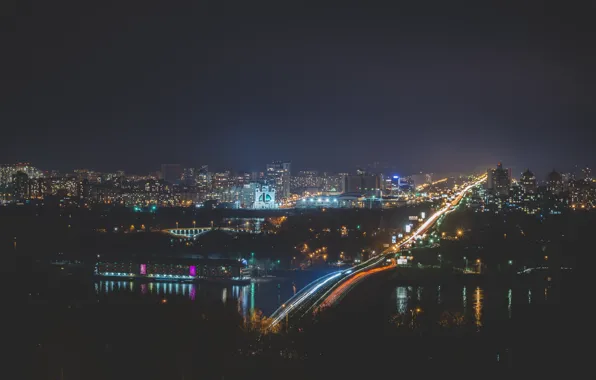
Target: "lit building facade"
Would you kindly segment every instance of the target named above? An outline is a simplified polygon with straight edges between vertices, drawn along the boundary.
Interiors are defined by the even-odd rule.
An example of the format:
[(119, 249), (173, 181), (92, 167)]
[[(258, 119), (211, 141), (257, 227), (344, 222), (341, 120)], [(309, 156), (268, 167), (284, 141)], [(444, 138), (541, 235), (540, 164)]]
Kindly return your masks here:
[(275, 188), (265, 185), (256, 188), (255, 193), (255, 198), (252, 209), (273, 209), (277, 208), (276, 199), (276, 192)]
[(267, 164), (266, 171), (266, 176), (267, 184), (273, 188), (280, 198), (288, 198), (290, 195), (291, 167), (291, 162), (287, 161), (275, 161), (270, 164)]
[(528, 169), (527, 170), (523, 172), (520, 178), (520, 184), (525, 193), (532, 194), (536, 192), (537, 188), (537, 184), (535, 175)]
[(369, 175), (362, 173), (364, 174), (350, 175), (345, 176), (344, 183), (344, 192), (349, 193), (358, 193), (362, 194), (366, 196), (380, 196), (381, 190), (381, 177), (378, 175)]
[(149, 279), (179, 281), (190, 281), (204, 278), (225, 279), (241, 279), (241, 270), (245, 265), (242, 261), (221, 259), (217, 260), (162, 259), (158, 260), (148, 260), (144, 262), (122, 261), (98, 261), (95, 266), (95, 275), (105, 277), (145, 278)]
[(546, 187), (547, 185), (547, 191), (552, 193), (554, 194), (558, 194), (564, 191), (564, 184), (562, 175), (554, 170), (547, 175)]
[(487, 189), (491, 191), (494, 195), (499, 196), (508, 196), (511, 184), (511, 180), (510, 169), (503, 168), (502, 164), (498, 162), (496, 169), (487, 169)]

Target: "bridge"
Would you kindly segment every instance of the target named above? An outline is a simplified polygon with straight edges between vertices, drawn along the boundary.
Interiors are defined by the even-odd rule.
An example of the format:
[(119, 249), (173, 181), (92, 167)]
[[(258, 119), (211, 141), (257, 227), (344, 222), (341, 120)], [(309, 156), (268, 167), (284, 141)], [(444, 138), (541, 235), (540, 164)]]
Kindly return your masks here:
[(206, 233), (213, 231), (221, 231), (232, 234), (243, 233), (259, 233), (251, 229), (231, 227), (193, 227), (191, 228), (181, 228), (167, 229), (163, 230), (163, 232), (175, 237), (180, 238), (195, 238)]
[(391, 268), (395, 268), (394, 255), (402, 249), (410, 247), (417, 237), (424, 234), (435, 225), (439, 218), (455, 210), (468, 191), (484, 182), (488, 176), (484, 175), (472, 183), (466, 186), (457, 194), (455, 198), (429, 217), (414, 233), (388, 248), (380, 254), (360, 264), (348, 269), (331, 273), (316, 280), (306, 286), (278, 308), (270, 317), (271, 322), (268, 328), (272, 329), (285, 320), (287, 324), (290, 319), (300, 318), (306, 315), (338, 302), (347, 292), (368, 276)]

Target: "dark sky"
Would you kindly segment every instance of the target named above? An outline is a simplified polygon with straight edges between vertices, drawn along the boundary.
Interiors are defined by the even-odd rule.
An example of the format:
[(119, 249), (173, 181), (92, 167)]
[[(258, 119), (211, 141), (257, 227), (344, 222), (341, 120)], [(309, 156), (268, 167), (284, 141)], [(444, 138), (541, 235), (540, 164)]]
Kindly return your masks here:
[(502, 162), (520, 172), (525, 166), (540, 171), (595, 163), (596, 98), (594, 94), (596, 61), (595, 2), (496, 1), (491, 7), (489, 1), (395, 1), (384, 7), (369, 1), (336, 3), (289, 1), (265, 2), (251, 1), (17, 1), (2, 9), (0, 116), (0, 162), (29, 161), (43, 168), (148, 171), (157, 169), (161, 163), (208, 164), (214, 168), (262, 170), (267, 161), (279, 159), (293, 160), (294, 168), (349, 169), (375, 161), (387, 161), (404, 172), (468, 170)]

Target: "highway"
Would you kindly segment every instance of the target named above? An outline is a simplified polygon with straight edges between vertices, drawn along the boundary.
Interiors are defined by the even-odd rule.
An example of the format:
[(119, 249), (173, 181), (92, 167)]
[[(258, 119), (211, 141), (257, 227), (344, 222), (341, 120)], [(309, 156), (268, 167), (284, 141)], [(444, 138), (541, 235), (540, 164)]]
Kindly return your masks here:
[(486, 174), (474, 182), (464, 187), (455, 198), (433, 214), (410, 235), (373, 258), (351, 268), (331, 273), (316, 280), (306, 286), (278, 308), (270, 317), (271, 322), (269, 328), (273, 327), (285, 320), (300, 318), (307, 314), (335, 304), (351, 289), (370, 275), (395, 267), (393, 257), (400, 249), (409, 247), (416, 237), (423, 235), (432, 228), (440, 217), (454, 210), (459, 204), (468, 191), (486, 180)]

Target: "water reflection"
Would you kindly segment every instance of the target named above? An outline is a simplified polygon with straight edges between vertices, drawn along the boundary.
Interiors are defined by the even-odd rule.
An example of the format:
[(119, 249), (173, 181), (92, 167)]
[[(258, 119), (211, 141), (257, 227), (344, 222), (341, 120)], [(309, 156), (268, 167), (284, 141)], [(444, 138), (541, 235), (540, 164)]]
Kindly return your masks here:
[(483, 326), (482, 325), (482, 318), (483, 298), (484, 300), (483, 294), (483, 290), (479, 287), (477, 287), (474, 296), (474, 311), (475, 323), (478, 329)]
[[(490, 287), (476, 286), (472, 287), (468, 285), (461, 286), (448, 286), (444, 284), (436, 287), (407, 286), (396, 286), (391, 296), (393, 302), (390, 320), (396, 321), (396, 315), (400, 318), (403, 326), (409, 315), (418, 308), (422, 309), (425, 317), (437, 322), (443, 326), (451, 327), (468, 325), (477, 330), (484, 328), (487, 320), (501, 320), (512, 319), (514, 306), (513, 297), (514, 287)], [(528, 294), (527, 302), (532, 303), (541, 302), (552, 302), (551, 287), (538, 288), (541, 293), (544, 289), (545, 298), (537, 300), (532, 298), (532, 293), (539, 290), (524, 287), (514, 290), (520, 294)], [(521, 301), (525, 301), (522, 296)]]
[(251, 296), (250, 311), (251, 313), (254, 312), (255, 306), (255, 284), (254, 282), (250, 284), (250, 298)]
[[(408, 326), (412, 319), (438, 321), (442, 319), (448, 321), (450, 325), (461, 325), (463, 320), (478, 329), (482, 328), (487, 320), (500, 319), (511, 319), (515, 306), (513, 302), (513, 288), (505, 287), (483, 287), (457, 286), (443, 284), (439, 286), (396, 286), (387, 300), (390, 312), (405, 316), (401, 321)], [(93, 288), (99, 297), (109, 298), (117, 295), (120, 299), (124, 294), (137, 295), (149, 299), (153, 297), (157, 300), (167, 297), (178, 296), (180, 301), (199, 302), (211, 301), (233, 304), (243, 318), (250, 317), (259, 309), (265, 317), (269, 315), (301, 288), (290, 281), (254, 282), (248, 285), (238, 286), (202, 283), (198, 284), (189, 283), (141, 282), (124, 280), (122, 281), (98, 281)], [(517, 302), (526, 302), (526, 293), (528, 303), (554, 302), (555, 298), (550, 287), (539, 286), (531, 288), (525, 287), (515, 288)], [(412, 312), (419, 308), (423, 311), (420, 313)], [(533, 293), (541, 296), (533, 298)], [(445, 318), (440, 317), (445, 314)]]
[(408, 293), (406, 287), (397, 287), (396, 289), (397, 311), (398, 313), (402, 314), (406, 312), (408, 305), (408, 298), (409, 300)]
[(508, 316), (510, 320), (512, 316), (512, 289), (509, 289), (508, 292)]
[(266, 315), (270, 314), (294, 294), (298, 291), (296, 284), (288, 282), (253, 283), (241, 286), (235, 285), (224, 286), (217, 284), (206, 284), (162, 282), (154, 282), (140, 283), (133, 281), (99, 281), (94, 284), (94, 290), (97, 295), (110, 297), (116, 294), (137, 294), (147, 297), (158, 297), (179, 296), (192, 301), (199, 300), (217, 299), (223, 303), (232, 302), (237, 303), (238, 312), (244, 317), (250, 316), (255, 310), (260, 309)]
[(101, 281), (94, 284), (94, 287), (96, 294), (108, 295), (115, 292), (133, 293), (138, 292), (143, 295), (153, 294), (162, 296), (171, 295), (190, 296), (194, 289), (195, 293), (197, 285), (188, 283), (169, 283), (153, 282), (137, 284), (133, 281)]

